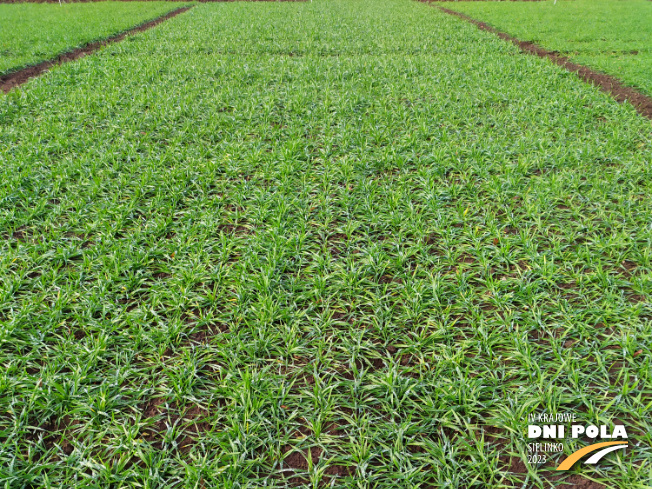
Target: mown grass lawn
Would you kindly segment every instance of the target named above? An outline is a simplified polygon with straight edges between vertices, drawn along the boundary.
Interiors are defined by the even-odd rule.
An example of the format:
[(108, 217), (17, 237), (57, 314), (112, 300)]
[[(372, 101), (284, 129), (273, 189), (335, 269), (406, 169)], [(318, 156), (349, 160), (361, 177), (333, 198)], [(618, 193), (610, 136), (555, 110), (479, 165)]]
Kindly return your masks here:
[[(308, 2), (204, 4), (153, 29), (58, 68), (0, 99), (0, 477), (7, 487), (249, 487), (313, 487), (436, 488), (559, 487), (591, 478), (621, 489), (644, 488), (650, 481), (652, 184), (650, 122), (565, 71), (427, 5), (405, 0)], [(561, 478), (553, 472), (562, 454), (538, 468), (527, 463), (527, 413), (569, 412), (592, 424), (626, 423), (631, 447), (593, 466), (579, 465)], [(585, 444), (566, 442), (566, 455)]]
[(542, 2), (448, 2), (441, 5), (466, 14), (474, 18), (485, 22), (521, 40), (533, 41), (546, 48), (568, 56), (572, 60), (616, 77), (652, 96), (652, 3), (648, 0), (571, 0), (547, 0)]
[(35, 4), (26, 3), (12, 4), (0, 4), (0, 74), (11, 72), (26, 66), (35, 64), (94, 41), (103, 39), (158, 17), (185, 4), (164, 2), (116, 2), (108, 1), (93, 3)]

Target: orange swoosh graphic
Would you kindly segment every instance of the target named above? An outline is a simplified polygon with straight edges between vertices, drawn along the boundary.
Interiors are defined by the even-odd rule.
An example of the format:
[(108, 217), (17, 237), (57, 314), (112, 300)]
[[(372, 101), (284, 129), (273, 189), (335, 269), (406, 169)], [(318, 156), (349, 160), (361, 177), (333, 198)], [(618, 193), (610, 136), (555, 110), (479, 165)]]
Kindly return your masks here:
[(593, 452), (601, 448), (616, 445), (627, 445), (627, 442), (618, 441), (616, 442), (606, 442), (590, 445), (579, 450), (570, 455), (558, 466), (556, 470), (569, 470), (574, 464), (576, 462), (585, 455), (589, 453)]

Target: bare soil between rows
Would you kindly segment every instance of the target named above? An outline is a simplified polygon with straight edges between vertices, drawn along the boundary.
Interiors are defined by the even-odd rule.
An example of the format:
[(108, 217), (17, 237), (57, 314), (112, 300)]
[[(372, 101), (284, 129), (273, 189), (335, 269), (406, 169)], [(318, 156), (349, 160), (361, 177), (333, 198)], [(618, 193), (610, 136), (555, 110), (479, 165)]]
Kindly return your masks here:
[(122, 40), (128, 35), (145, 31), (173, 17), (189, 10), (193, 6), (187, 6), (172, 11), (162, 16), (103, 40), (90, 43), (68, 52), (60, 54), (53, 59), (47, 60), (31, 66), (0, 76), (0, 90), (6, 93), (15, 88), (25, 83), (30, 79), (38, 76), (52, 67), (58, 65), (81, 58), (98, 50), (102, 47)]
[[(652, 120), (652, 98), (631, 87), (625, 85), (615, 77), (596, 71), (589, 67), (572, 62), (568, 57), (561, 55), (557, 52), (548, 50), (530, 41), (522, 41), (506, 33), (500, 31), (486, 23), (472, 18), (465, 14), (437, 5), (438, 9), (448, 14), (456, 16), (473, 24), (482, 30), (493, 33), (503, 40), (509, 41), (516, 45), (524, 52), (548, 59), (571, 72), (575, 73), (584, 81), (592, 84), (610, 95), (621, 103), (629, 102), (642, 116)], [(537, 1), (535, 0), (503, 0), (507, 1)], [(427, 3), (433, 3), (427, 0), (418, 0)], [(500, 0), (481, 0), (485, 1), (502, 1)]]

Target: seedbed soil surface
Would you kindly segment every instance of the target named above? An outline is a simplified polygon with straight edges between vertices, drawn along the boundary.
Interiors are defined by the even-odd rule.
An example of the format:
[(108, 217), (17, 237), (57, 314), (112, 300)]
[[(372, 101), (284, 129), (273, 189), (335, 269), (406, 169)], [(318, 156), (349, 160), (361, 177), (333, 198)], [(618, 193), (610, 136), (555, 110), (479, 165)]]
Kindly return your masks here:
[(102, 3), (66, 4), (61, 5), (31, 4), (0, 5), (0, 76), (52, 58), (59, 54), (71, 51), (94, 41), (101, 40), (168, 13), (184, 4), (164, 2), (119, 2), (107, 1)]
[[(317, 1), (310, 3), (203, 3), (157, 27), (61, 66), (0, 97), (0, 479), (10, 487), (107, 487), (342, 487), (561, 488), (644, 487), (649, 482), (652, 312), (650, 307), (652, 194), (650, 121), (568, 72), (428, 5), (407, 0)], [(553, 471), (562, 459), (588, 441), (566, 441), (564, 451), (537, 467), (527, 461), (527, 414), (570, 411), (584, 424), (626, 423), (631, 447), (594, 465), (578, 464), (570, 473)]]
[(467, 14), (523, 41), (530, 41), (569, 59), (574, 62), (618, 78), (627, 84), (642, 91), (648, 96), (652, 96), (652, 8), (650, 0), (615, 1), (611, 0), (559, 0), (556, 4), (552, 0), (536, 3), (506, 2), (437, 2), (453, 10)]

